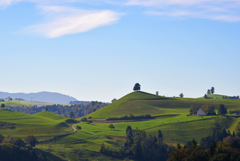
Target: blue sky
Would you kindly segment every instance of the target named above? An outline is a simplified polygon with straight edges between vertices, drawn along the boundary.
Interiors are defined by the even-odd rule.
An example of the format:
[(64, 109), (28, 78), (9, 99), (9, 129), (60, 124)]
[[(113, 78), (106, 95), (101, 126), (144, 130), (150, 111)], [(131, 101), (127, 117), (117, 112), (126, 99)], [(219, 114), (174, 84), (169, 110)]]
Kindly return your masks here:
[(80, 100), (94, 100), (110, 102), (114, 98), (119, 98), (131, 91), (135, 83), (140, 83), (143, 91), (154, 93), (158, 90), (160, 95), (171, 96), (178, 96), (182, 91), (186, 97), (199, 97), (204, 95), (208, 89), (214, 86), (217, 93), (229, 95), (240, 95), (240, 0), (198, 0), (194, 1), (186, 0), (125, 0), (121, 1), (111, 0), (94, 0), (90, 2), (86, 0), (0, 0), (0, 30), (1, 84), (0, 91), (9, 92), (33, 92), (46, 91), (57, 92), (70, 95)]

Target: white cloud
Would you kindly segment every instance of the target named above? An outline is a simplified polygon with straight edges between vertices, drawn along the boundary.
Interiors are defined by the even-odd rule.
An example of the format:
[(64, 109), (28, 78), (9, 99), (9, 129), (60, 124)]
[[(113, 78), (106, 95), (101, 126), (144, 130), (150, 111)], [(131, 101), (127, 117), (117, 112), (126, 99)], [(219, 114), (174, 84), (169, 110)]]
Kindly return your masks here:
[(48, 22), (41, 24), (32, 26), (27, 28), (27, 30), (33, 33), (37, 34), (42, 35), (48, 38), (54, 38), (59, 37), (65, 35), (86, 32), (93, 29), (101, 26), (108, 25), (116, 21), (120, 18), (121, 14), (112, 11), (106, 10), (100, 11), (96, 11), (80, 10), (76, 8), (67, 7), (55, 6), (49, 6), (45, 7), (41, 7), (43, 11), (43, 13), (47, 15), (48, 17), (50, 16), (52, 18), (49, 18)]
[(201, 12), (187, 11), (181, 10), (183, 11), (151, 11), (145, 12), (146, 14), (158, 16), (178, 17), (185, 18), (189, 17), (196, 18), (208, 19), (217, 20), (232, 22), (239, 22), (240, 20), (240, 16), (229, 15), (219, 14), (212, 14), (205, 12)]
[(0, 0), (0, 6), (6, 6), (10, 5), (15, 2), (18, 2), (20, 0)]
[(135, 6), (140, 6), (148, 8), (149, 11), (144, 13), (152, 15), (161, 16), (162, 16), (186, 18), (188, 17), (197, 18), (208, 19), (225, 21), (232, 22), (239, 22), (240, 20), (240, 0), (166, 0), (129, 0), (126, 4), (126, 5)]
[(173, 5), (190, 5), (205, 4), (209, 3), (214, 4), (220, 4), (225, 2), (230, 3), (228, 2), (232, 3), (232, 2), (240, 4), (239, 0), (130, 0), (125, 4), (129, 5), (133, 5), (146, 6), (152, 6), (156, 7), (156, 6)]

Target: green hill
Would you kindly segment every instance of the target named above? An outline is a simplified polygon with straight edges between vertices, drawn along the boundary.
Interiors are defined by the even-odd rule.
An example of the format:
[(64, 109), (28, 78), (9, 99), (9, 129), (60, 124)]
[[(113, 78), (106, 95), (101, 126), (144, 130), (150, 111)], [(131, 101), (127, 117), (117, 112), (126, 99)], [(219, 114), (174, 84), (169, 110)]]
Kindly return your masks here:
[(208, 94), (207, 96), (212, 98), (215, 99), (222, 99), (224, 97), (222, 96), (228, 97), (229, 97), (229, 96), (217, 94)]
[(24, 137), (28, 135), (34, 135), (41, 138), (42, 137), (47, 137), (66, 133), (72, 131), (72, 129), (71, 128), (66, 126), (65, 123), (63, 124), (67, 119), (67, 118), (53, 113), (45, 112), (41, 112), (40, 114), (32, 115), (22, 113), (14, 111), (4, 109), (0, 109), (0, 134), (1, 134), (5, 136), (10, 135), (13, 137)]
[(45, 111), (44, 111), (37, 113), (31, 116), (37, 116), (41, 117), (48, 118), (55, 120), (64, 120), (68, 119), (68, 118), (54, 113)]
[(88, 115), (88, 117), (90, 116), (94, 119), (105, 119), (109, 117), (117, 117), (131, 114), (138, 115), (150, 114), (154, 116), (160, 115), (175, 114), (184, 114), (182, 113), (188, 114), (190, 109), (191, 105), (194, 105), (202, 107), (205, 104), (213, 104), (217, 108), (219, 104), (223, 103), (229, 109), (236, 109), (240, 108), (240, 100), (220, 99), (212, 99), (196, 98), (198, 99), (193, 98), (165, 97), (155, 95), (143, 92), (133, 92), (125, 96), (116, 101)]
[(145, 102), (157, 100), (163, 100), (167, 98), (158, 96), (143, 92), (133, 92), (108, 105), (94, 112), (87, 116), (91, 116), (95, 118), (106, 118), (106, 117), (122, 115), (127, 115), (131, 113), (133, 114), (154, 113), (164, 113), (161, 110), (151, 105), (145, 106), (147, 105), (142, 105), (143, 102)]

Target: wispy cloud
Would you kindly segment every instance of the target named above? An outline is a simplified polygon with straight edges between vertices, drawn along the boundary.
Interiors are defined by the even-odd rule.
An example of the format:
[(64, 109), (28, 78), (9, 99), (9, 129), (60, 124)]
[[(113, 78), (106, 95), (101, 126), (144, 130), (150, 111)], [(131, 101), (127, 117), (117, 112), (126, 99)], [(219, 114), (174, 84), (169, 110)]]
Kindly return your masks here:
[(149, 11), (145, 12), (147, 14), (159, 16), (178, 17), (182, 18), (182, 17), (186, 18), (188, 17), (197, 18), (208, 19), (226, 21), (232, 22), (236, 22), (240, 21), (240, 1), (238, 0), (167, 0), (169, 1), (163, 0), (130, 0), (124, 5), (135, 6), (140, 6), (148, 8)]
[(20, 1), (18, 0), (0, 0), (0, 6), (6, 6), (10, 5), (15, 2)]
[[(37, 34), (42, 35), (48, 38), (54, 38), (59, 37), (65, 35), (86, 32), (95, 28), (111, 24), (116, 21), (120, 18), (121, 14), (108, 10), (94, 11), (82, 10), (75, 8), (70, 7), (52, 6), (47, 6), (41, 8), (44, 14), (48, 15), (48, 22), (28, 27), (27, 30), (31, 32)], [(50, 16), (52, 18), (49, 18), (49, 14)]]

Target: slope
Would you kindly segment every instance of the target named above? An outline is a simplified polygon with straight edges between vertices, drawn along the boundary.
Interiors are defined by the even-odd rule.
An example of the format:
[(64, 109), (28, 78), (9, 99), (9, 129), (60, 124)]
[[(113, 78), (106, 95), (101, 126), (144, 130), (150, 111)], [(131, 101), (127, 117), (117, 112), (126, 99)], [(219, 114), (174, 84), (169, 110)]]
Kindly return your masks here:
[(31, 115), (33, 116), (37, 116), (45, 118), (49, 118), (55, 120), (64, 120), (68, 119), (68, 118), (54, 113), (45, 111), (44, 111)]
[(189, 113), (189, 109), (191, 105), (195, 105), (201, 107), (205, 104), (212, 104), (216, 107), (218, 107), (218, 105), (222, 103), (229, 109), (239, 109), (240, 107), (240, 99), (238, 100), (224, 99), (210, 99), (196, 98), (198, 99), (192, 98), (183, 98), (173, 97), (169, 98), (155, 95), (143, 92), (133, 92), (129, 94), (112, 103), (88, 115), (89, 118), (90, 116), (94, 119), (105, 119), (109, 117), (117, 117), (132, 114), (136, 115), (140, 115), (149, 114), (157, 116), (157, 115), (178, 114), (187, 114)]
[(126, 115), (133, 114), (147, 114), (158, 113), (162, 113), (164, 112), (154, 106), (150, 105), (142, 105), (143, 102), (150, 102), (156, 100), (163, 100), (167, 99), (167, 98), (151, 94), (143, 92), (134, 92), (130, 93), (116, 101), (94, 112), (87, 116), (90, 116), (94, 118), (106, 118), (112, 116)]
[[(36, 116), (8, 110), (4, 109), (3, 111), (1, 108), (0, 113), (0, 134), (1, 134), (5, 136), (10, 135), (13, 137), (24, 137), (28, 135), (34, 135), (38, 137), (47, 137), (56, 135), (61, 134), (72, 131), (71, 127), (66, 126), (66, 123), (62, 124), (67, 118), (60, 116), (55, 116), (55, 114), (45, 112), (39, 116)], [(47, 117), (43, 117), (43, 114), (47, 115), (45, 116)]]

